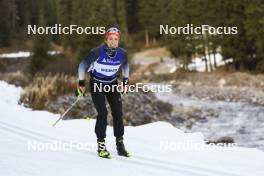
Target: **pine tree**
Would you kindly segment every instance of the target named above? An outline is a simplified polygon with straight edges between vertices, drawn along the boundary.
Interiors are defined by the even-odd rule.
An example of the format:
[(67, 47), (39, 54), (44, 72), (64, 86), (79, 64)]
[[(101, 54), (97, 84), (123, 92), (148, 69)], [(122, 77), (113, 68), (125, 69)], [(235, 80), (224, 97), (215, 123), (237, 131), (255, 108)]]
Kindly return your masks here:
[[(33, 49), (33, 53), (31, 61), (29, 66), (30, 72), (33, 75), (42, 70), (48, 63), (50, 61), (49, 57), (48, 52), (50, 48), (51, 36), (50, 34), (37, 34), (34, 36)], [(49, 6), (50, 5), (45, 3), (50, 3), (49, 1), (41, 0), (42, 4), (40, 7), (38, 14), (39, 20), (39, 24), (42, 26), (48, 26), (46, 25), (50, 22), (48, 19), (46, 15), (45, 7)]]
[(10, 45), (10, 41), (12, 38), (12, 34), (14, 33), (16, 20), (16, 10), (15, 1), (13, 0), (0, 0), (0, 39), (0, 47), (8, 46)]

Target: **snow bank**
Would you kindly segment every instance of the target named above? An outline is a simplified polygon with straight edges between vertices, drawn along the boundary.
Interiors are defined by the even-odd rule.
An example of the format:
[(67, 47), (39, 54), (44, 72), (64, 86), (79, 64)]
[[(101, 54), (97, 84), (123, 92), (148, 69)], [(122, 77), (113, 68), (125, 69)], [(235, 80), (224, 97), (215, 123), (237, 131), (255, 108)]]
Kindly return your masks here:
[[(60, 115), (42, 111), (34, 111), (17, 104), (22, 89), (0, 81), (0, 105), (1, 109), (0, 122), (0, 144), (1, 148), (0, 153), (0, 175), (18, 176), (38, 175), (42, 176), (61, 175), (67, 176), (74, 175), (96, 175), (100, 176), (121, 175), (150, 175), (201, 176), (262, 176), (264, 173), (263, 165), (264, 161), (264, 152), (256, 149), (240, 148), (236, 147), (223, 150), (223, 147), (213, 150), (208, 146), (203, 143), (203, 135), (200, 133), (191, 133), (187, 134), (164, 122), (160, 122), (134, 127), (126, 127), (125, 144), (133, 157), (127, 158), (118, 157), (116, 153), (112, 127), (108, 127), (107, 132), (107, 146), (113, 158), (110, 160), (97, 157), (94, 129), (95, 120), (73, 120), (61, 121), (54, 129), (49, 125), (57, 119)], [(199, 144), (202, 149), (188, 148), (174, 148), (180, 143), (188, 143), (190, 145)], [(58, 147), (57, 143), (72, 147), (67, 149)], [(51, 143), (53, 147), (42, 147)], [(34, 151), (33, 143), (36, 146)], [(86, 143), (86, 147), (81, 146)]]
[[(26, 51), (17, 51), (19, 52), (10, 53), (6, 53), (0, 54), (0, 58), (27, 58), (31, 56), (32, 54), (32, 52)], [(59, 51), (48, 51), (48, 54), (51, 55), (56, 55), (62, 53)]]
[[(207, 60), (207, 66), (209, 71), (213, 71), (211, 70), (210, 69), (210, 62), (211, 61), (213, 67), (214, 67), (214, 61), (215, 61), (217, 65), (218, 66), (222, 66), (226, 64), (227, 63), (233, 62), (233, 60), (232, 59), (224, 60), (223, 59), (222, 55), (219, 53), (218, 52), (215, 56), (215, 60), (214, 60), (214, 56), (213, 54), (207, 55), (206, 54)], [(198, 57), (197, 57), (193, 59), (192, 63), (188, 65), (188, 69), (191, 70), (201, 72), (205, 72), (206, 70), (206, 68), (204, 58)], [(215, 69), (215, 68), (212, 69), (216, 70)], [(209, 57), (210, 59), (209, 61)]]

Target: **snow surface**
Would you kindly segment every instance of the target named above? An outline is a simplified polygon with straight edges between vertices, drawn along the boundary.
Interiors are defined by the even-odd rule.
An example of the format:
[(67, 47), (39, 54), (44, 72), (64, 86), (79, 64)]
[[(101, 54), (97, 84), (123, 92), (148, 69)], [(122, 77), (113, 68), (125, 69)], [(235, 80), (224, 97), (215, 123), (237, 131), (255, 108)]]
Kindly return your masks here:
[[(108, 149), (111, 153), (112, 159), (103, 159), (98, 157), (96, 151), (96, 139), (94, 131), (95, 120), (69, 120), (59, 122), (55, 128), (49, 125), (57, 119), (60, 115), (42, 111), (34, 111), (17, 104), (19, 99), (22, 89), (6, 83), (0, 80), (0, 106), (1, 110), (0, 119), (0, 175), (17, 176), (46, 176), (59, 175), (68, 176), (76, 175), (119, 176), (124, 175), (128, 176), (147, 175), (202, 176), (264, 176), (264, 152), (257, 149), (243, 148), (237, 147), (227, 148), (219, 147), (213, 150), (208, 146), (204, 144), (202, 133), (185, 133), (169, 124), (164, 122), (158, 122), (136, 127), (125, 127), (125, 140), (126, 146), (132, 156), (129, 158), (124, 158), (117, 155), (115, 148), (112, 126), (107, 128), (107, 145)], [(37, 143), (40, 149), (45, 144), (50, 144), (63, 143), (64, 145), (88, 143), (91, 146), (84, 148), (80, 147), (72, 147), (72, 150), (56, 150), (56, 147), (49, 147), (48, 150), (35, 150), (31, 147), (33, 143)], [(193, 148), (189, 149), (175, 149), (173, 146), (181, 143), (200, 144), (202, 149)], [(171, 146), (170, 150), (166, 149), (162, 144), (170, 141)]]
[[(19, 52), (9, 53), (4, 53), (0, 54), (0, 58), (26, 58), (30, 57), (33, 53), (28, 51), (17, 51)], [(48, 54), (51, 55), (56, 55), (62, 53), (59, 51), (48, 51)]]

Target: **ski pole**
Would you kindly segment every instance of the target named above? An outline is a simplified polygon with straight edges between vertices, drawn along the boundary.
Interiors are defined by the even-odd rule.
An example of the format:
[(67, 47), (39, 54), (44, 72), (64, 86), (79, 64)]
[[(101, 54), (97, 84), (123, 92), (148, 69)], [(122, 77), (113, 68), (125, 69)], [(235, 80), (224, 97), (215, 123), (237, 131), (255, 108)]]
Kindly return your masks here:
[(80, 97), (78, 97), (74, 103), (60, 116), (57, 120), (58, 121), (56, 121), (52, 124), (52, 128), (53, 127), (66, 115), (74, 106), (80, 99)]

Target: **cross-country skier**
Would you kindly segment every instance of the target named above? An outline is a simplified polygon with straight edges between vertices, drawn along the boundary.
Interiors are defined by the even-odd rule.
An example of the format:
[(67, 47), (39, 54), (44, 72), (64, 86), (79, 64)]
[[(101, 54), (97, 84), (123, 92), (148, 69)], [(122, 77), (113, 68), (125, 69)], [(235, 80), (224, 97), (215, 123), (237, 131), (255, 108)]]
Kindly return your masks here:
[[(79, 74), (79, 81), (76, 92), (76, 96), (84, 96), (85, 90), (85, 73), (88, 72), (90, 73), (90, 90), (92, 99), (95, 107), (97, 111), (97, 116), (95, 128), (95, 132), (97, 137), (98, 149), (98, 156), (105, 158), (109, 158), (110, 154), (106, 148), (105, 142), (107, 122), (107, 115), (106, 100), (107, 100), (111, 108), (113, 119), (113, 123), (114, 135), (116, 138), (116, 147), (118, 154), (122, 156), (129, 157), (129, 154), (125, 148), (123, 141), (124, 129), (123, 121), (122, 116), (122, 106), (121, 95), (119, 91), (115, 88), (109, 92), (104, 90), (99, 92), (98, 88), (100, 84), (104, 87), (105, 86), (118, 85), (117, 76), (121, 67), (123, 71), (123, 81), (122, 83), (125, 88), (128, 84), (129, 70), (129, 66), (127, 56), (127, 52), (123, 49), (119, 47), (119, 43), (121, 35), (121, 33), (119, 29), (115, 27), (111, 27), (106, 32), (104, 44), (101, 45), (91, 50), (87, 56), (83, 59), (79, 65), (78, 76)], [(98, 85), (97, 89), (96, 90), (95, 85)]]

